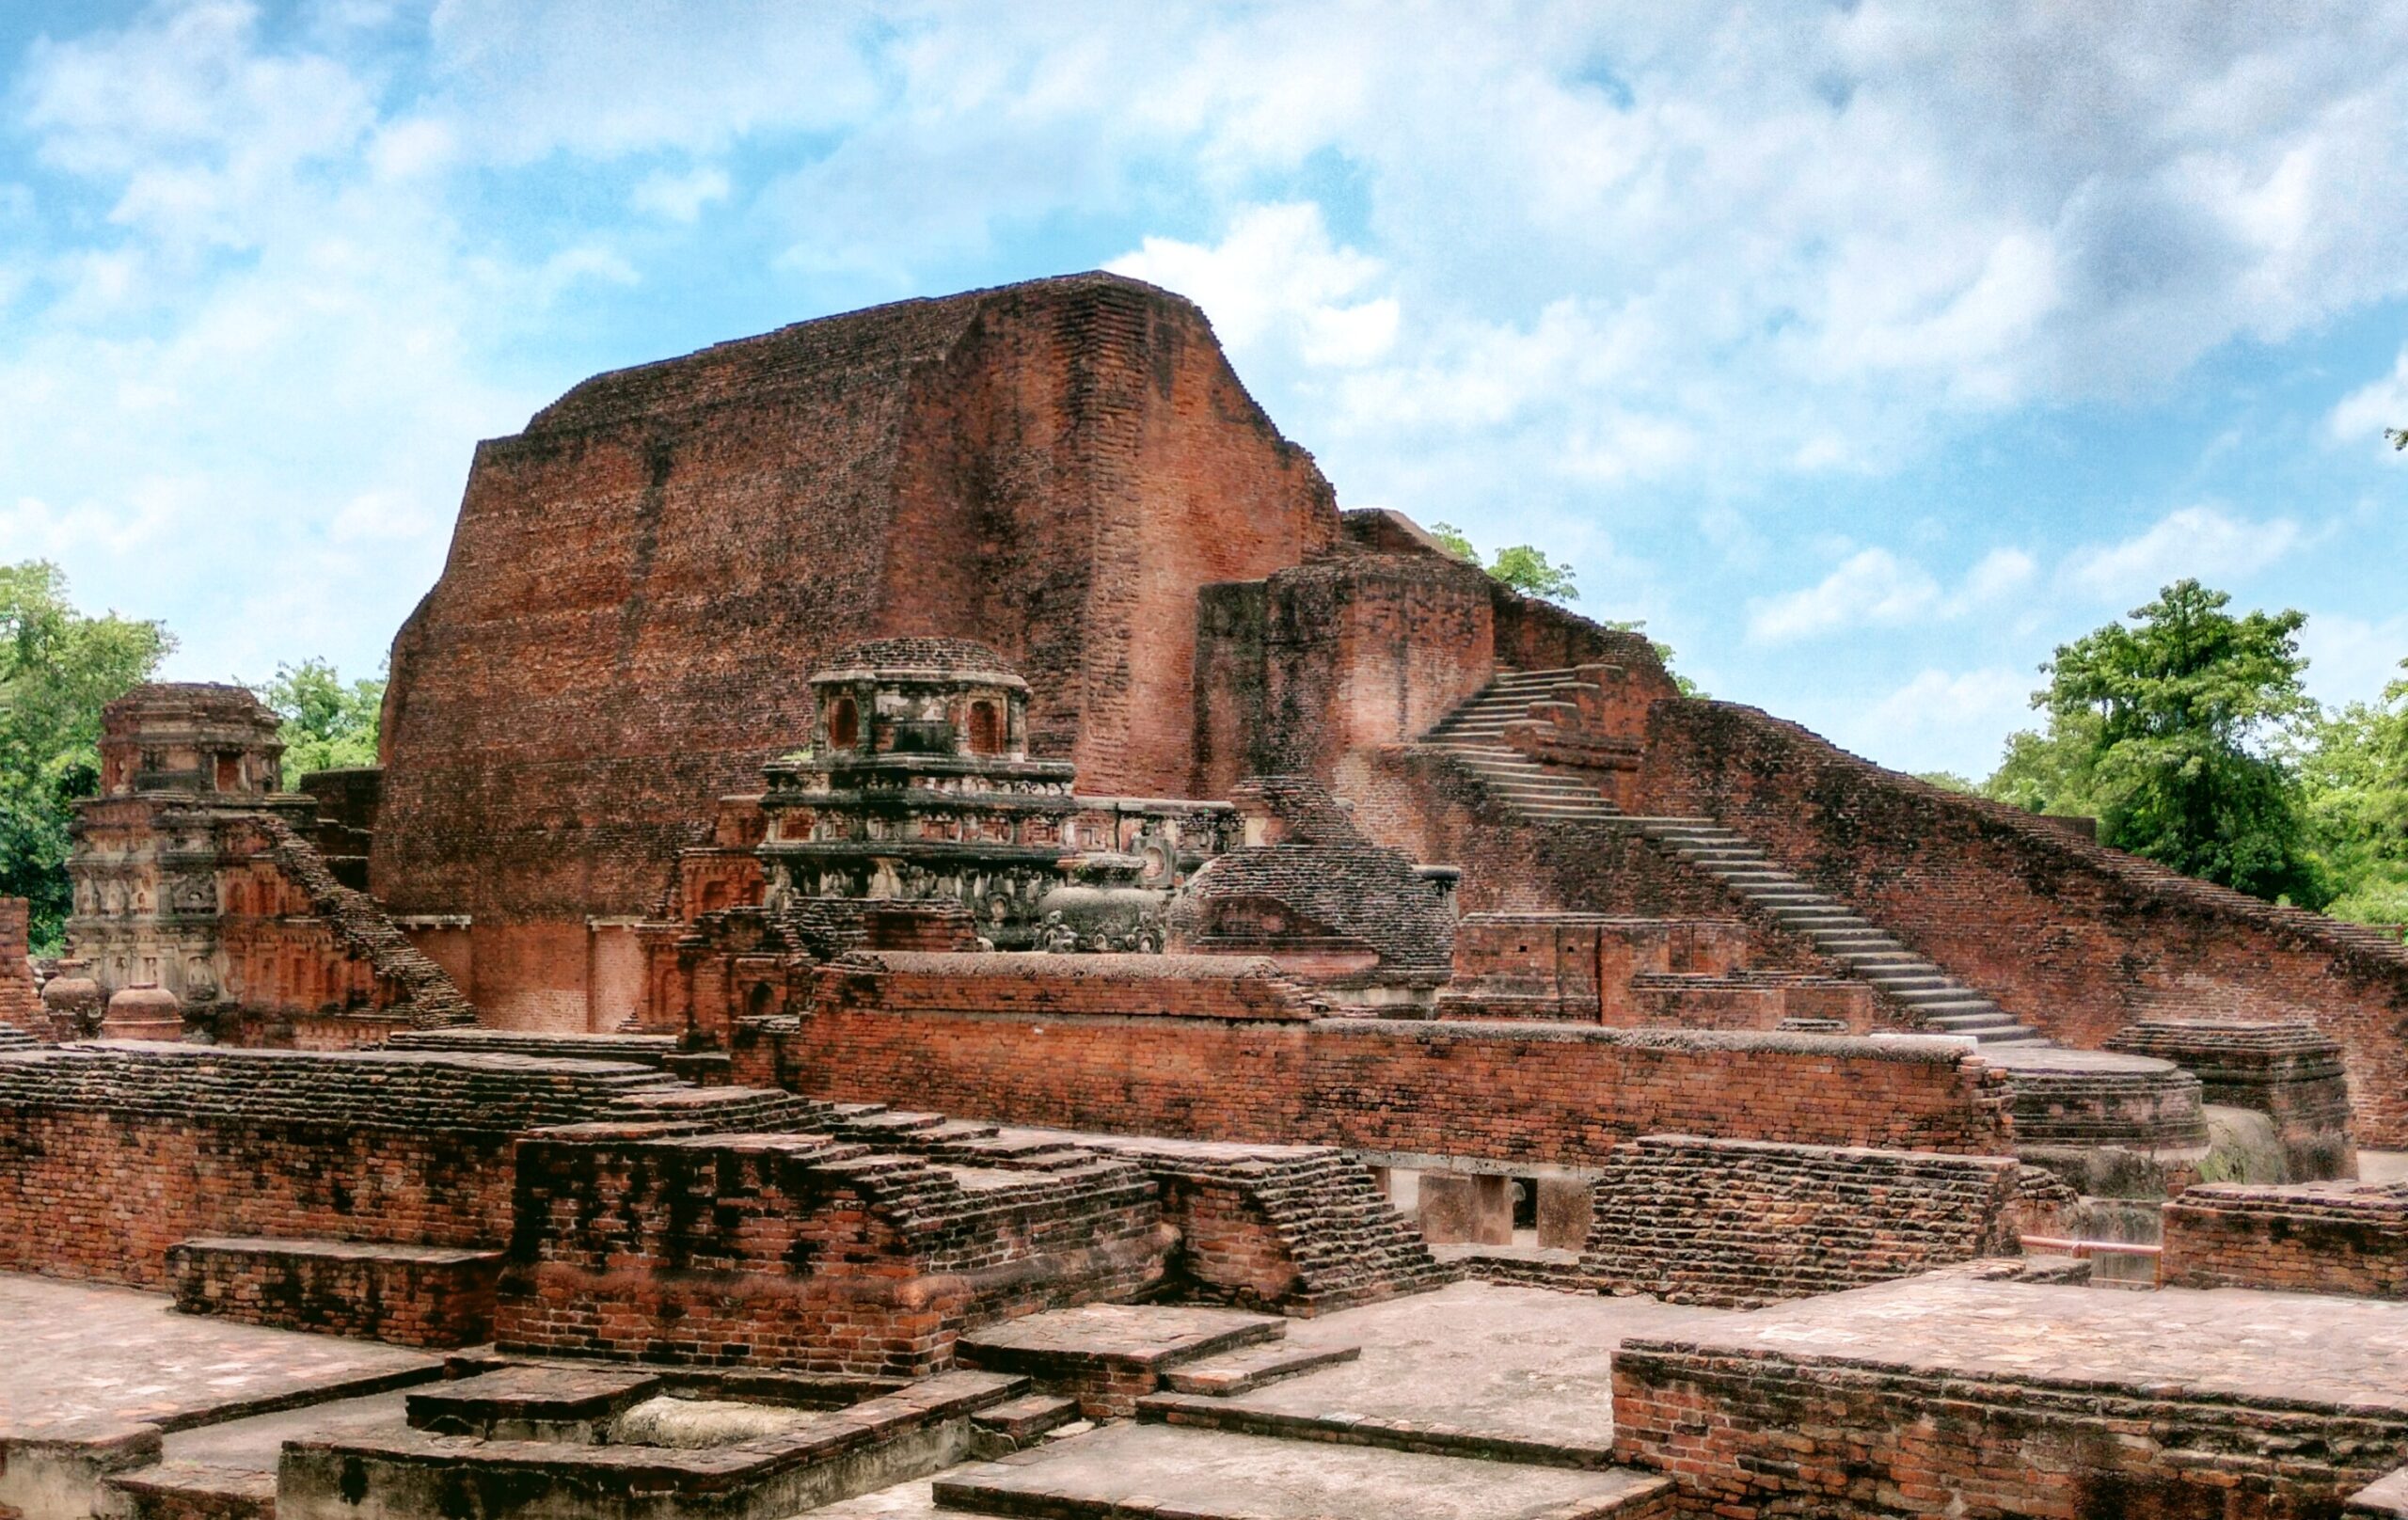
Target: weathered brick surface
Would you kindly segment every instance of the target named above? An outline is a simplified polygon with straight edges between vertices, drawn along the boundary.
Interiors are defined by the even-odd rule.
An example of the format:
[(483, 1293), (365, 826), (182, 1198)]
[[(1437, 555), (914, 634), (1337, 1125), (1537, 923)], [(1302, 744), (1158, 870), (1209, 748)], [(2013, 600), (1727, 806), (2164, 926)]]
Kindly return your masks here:
[(1211, 1015), (1176, 1004), (1177, 985), (1049, 978), (1036, 985), (996, 982), (977, 957), (852, 957), (820, 971), (815, 1005), (789, 1037), (781, 1066), (786, 1084), (814, 1097), (930, 1107), (1009, 1122), (1233, 1141), (1327, 1145), (1363, 1150), (1594, 1166), (1621, 1141), (1659, 1130), (1796, 1142), (2004, 1154), (2003, 1088), (1981, 1059), (1953, 1043), (1795, 1036), (1631, 1031), (1567, 1026)]
[(2355, 1156), (2346, 1070), (2338, 1043), (2305, 1021), (2240, 1022), (2227, 1021), (2150, 1020), (2121, 1030), (2106, 1043), (2109, 1050), (2170, 1060), (2199, 1079), (2206, 1103), (2251, 1109), (2268, 1115), (2283, 1146), (2288, 1180), (2321, 1180), (2355, 1175)]
[(483, 1344), (491, 1338), (500, 1252), (336, 1242), (204, 1237), (179, 1243), (167, 1251), (168, 1284), (181, 1312), (209, 1314), (243, 1322), (432, 1348)]
[(2059, 1384), (1991, 1374), (1891, 1368), (1811, 1355), (1750, 1354), (1655, 1341), (1624, 1341), (1613, 1357), (1615, 1458), (1674, 1477), (1687, 1514), (1734, 1520), (1809, 1515), (1837, 1520), (1956, 1515), (2025, 1516), (2053, 1520), (2308, 1520), (2336, 1513), (2340, 1498), (2390, 1466), (2408, 1441), (2408, 1414), (2373, 1406), (2349, 1412), (2131, 1384)]
[(1246, 396), (1195, 306), (1137, 282), (1098, 274), (889, 307), (813, 323), (585, 382), (513, 436), (481, 445), (443, 578), (396, 639), (385, 723), (388, 797), (371, 863), (376, 890), (402, 912), (470, 912), (477, 920), (478, 1005), (506, 1022), (563, 1019), (556, 989), (579, 987), (584, 916), (650, 911), (715, 798), (751, 785), (762, 761), (811, 729), (807, 672), (836, 644), (882, 634), (974, 637), (998, 649), (1032, 686), (1032, 751), (1074, 759), (1094, 792), (1175, 797), (1187, 787), (1195, 737), (1190, 695), (1197, 586), (1266, 575), (1336, 544), (1339, 526), (1326, 482)]
[(1090, 1156), (1055, 1171), (957, 1167), (816, 1134), (715, 1134), (683, 1137), (602, 1126), (559, 1130), (522, 1141), (516, 1157), (515, 1214), (496, 1332), (501, 1345), (521, 1351), (633, 1356), (672, 1363), (919, 1376), (946, 1368), (963, 1330), (1052, 1306), (1132, 1297), (1163, 1279), (1171, 1244), (1152, 1183), (1130, 1164)]
[(48, 1037), (50, 1029), (29, 963), (29, 904), (26, 898), (0, 896), (0, 1024), (40, 1038)]
[(169, 1246), (204, 1235), (315, 1238), (465, 1247), (499, 1243), (509, 1233), (512, 1137), (528, 1129), (629, 1113), (655, 1116), (644, 1097), (675, 1104), (689, 1089), (654, 1070), (581, 1062), (545, 1063), (512, 1057), (232, 1051), (170, 1046), (68, 1046), (0, 1058), (0, 1268), (145, 1286), (164, 1285)]
[(1855, 909), (2060, 1042), (2097, 1048), (2128, 1024), (2148, 1018), (2306, 1021), (2339, 1041), (2345, 1052), (2361, 1143), (2408, 1145), (2408, 949), (2375, 932), (2226, 891), (2090, 843), (2013, 808), (1945, 792), (1845, 753), (1801, 728), (1734, 704), (1662, 702), (1650, 710), (1643, 777), (1650, 812), (1709, 815), (1747, 834), (1791, 870)]
[(2191, 1187), (2165, 1206), (2162, 1275), (2167, 1284), (2195, 1288), (2236, 1287), (2408, 1299), (2408, 1185), (2329, 1181), (2281, 1186), (2210, 1184)]
[(2014, 1207), (2020, 1187), (2020, 1164), (2009, 1158), (1760, 1143), (1651, 1134), (1617, 1149), (1594, 1188), (1595, 1211), (1580, 1271), (1605, 1290), (1645, 1292), (1677, 1303), (1742, 1308), (1901, 1277), (1988, 1254), (2016, 1253)]

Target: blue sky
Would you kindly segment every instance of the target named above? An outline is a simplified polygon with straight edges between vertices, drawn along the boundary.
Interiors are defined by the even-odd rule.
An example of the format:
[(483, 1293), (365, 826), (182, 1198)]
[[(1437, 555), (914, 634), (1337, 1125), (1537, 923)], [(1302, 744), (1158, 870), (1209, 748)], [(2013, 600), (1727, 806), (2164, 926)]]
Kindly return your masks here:
[(850, 5), (487, 1), (121, 5), (16, 0), (0, 21), (0, 558), (59, 561), (84, 605), (165, 618), (182, 640), (174, 674), (253, 678), (313, 654), (365, 673), (439, 569), (474, 439), (504, 434), (584, 374), (873, 302), (1105, 265), (1197, 298), (1253, 391), (1354, 506), (1382, 505), (1569, 556), (1592, 616), (1643, 618), (1714, 694), (1769, 707), (1890, 765), (1987, 772), (2052, 647), (2194, 574), (2253, 606), (2300, 607), (2320, 696), (2370, 696), (2408, 650), (2408, 464), (2380, 435), (2408, 420), (2408, 5)]

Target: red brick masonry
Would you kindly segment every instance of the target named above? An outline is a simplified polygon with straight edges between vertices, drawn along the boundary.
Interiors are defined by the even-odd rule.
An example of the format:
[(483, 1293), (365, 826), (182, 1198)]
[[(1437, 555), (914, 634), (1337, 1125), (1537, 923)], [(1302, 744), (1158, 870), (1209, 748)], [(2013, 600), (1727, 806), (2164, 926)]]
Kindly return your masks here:
[(2190, 1188), (2164, 1210), (2162, 1275), (2170, 1285), (2200, 1288), (2242, 1287), (2408, 1299), (2408, 1183), (2319, 1182), (2286, 1186), (2202, 1185)]
[(485, 1343), (491, 1337), (501, 1253), (323, 1241), (207, 1238), (181, 1243), (168, 1251), (168, 1273), (180, 1312), (211, 1314), (243, 1322), (432, 1348), (449, 1348)]
[(821, 969), (815, 1010), (801, 1018), (780, 1061), (788, 1085), (814, 1097), (911, 1104), (1009, 1122), (1204, 1139), (1337, 1146), (1360, 1150), (1593, 1167), (1620, 1142), (1652, 1132), (1993, 1155), (2007, 1152), (1997, 1074), (1956, 1042), (1737, 1033), (1688, 1033), (1469, 1021), (1434, 1022), (1256, 1015), (1228, 1002), (1217, 1017), (1186, 1001), (1164, 1018), (1165, 987), (1096, 965), (1082, 978), (1055, 976), (1041, 958), (861, 952)]

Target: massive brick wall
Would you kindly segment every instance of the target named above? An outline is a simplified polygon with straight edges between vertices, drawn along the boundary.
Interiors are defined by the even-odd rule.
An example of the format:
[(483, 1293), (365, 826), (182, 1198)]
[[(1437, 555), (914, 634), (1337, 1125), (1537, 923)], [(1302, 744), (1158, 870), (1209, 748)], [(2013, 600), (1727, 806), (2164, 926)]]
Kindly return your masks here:
[(645, 1095), (679, 1085), (656, 1072), (594, 1063), (547, 1063), (502, 1056), (334, 1054), (214, 1050), (186, 1046), (73, 1046), (0, 1058), (0, 1268), (145, 1286), (166, 1282), (167, 1247), (194, 1236), (305, 1237), (453, 1246), (500, 1242), (509, 1230), (512, 1137), (527, 1129), (610, 1115)]
[(2408, 1299), (2408, 1184), (2322, 1182), (2284, 1186), (2205, 1185), (2189, 1188), (2164, 1210), (2162, 1278), (2171, 1285), (2198, 1288), (2239, 1287)]
[(511, 1350), (629, 1356), (692, 1365), (777, 1368), (832, 1373), (921, 1375), (945, 1369), (962, 1330), (1046, 1308), (1131, 1298), (1163, 1279), (1171, 1244), (1151, 1182), (1133, 1164), (1094, 1157), (1054, 1172), (972, 1173), (816, 1134), (673, 1136), (590, 1125), (529, 1138), (518, 1149), (515, 1228), (503, 1275), (496, 1338)]
[(1662, 815), (1708, 815), (1747, 835), (1813, 884), (1839, 897), (2060, 1042), (2096, 1048), (2142, 1017), (2307, 1020), (2343, 1044), (2362, 1142), (2408, 1146), (2408, 950), (2370, 931), (2222, 890), (2088, 842), (2012, 808), (1942, 791), (1843, 752), (1800, 727), (1729, 703), (1659, 702), (1650, 712), (1643, 776), (1646, 807)]
[(2015, 1252), (2011, 1210), (2020, 1183), (2019, 1164), (2010, 1157), (1974, 1157), (1652, 1134), (1616, 1151), (1594, 1187), (1594, 1212), (1581, 1272), (1607, 1290), (1646, 1292), (1676, 1302), (1738, 1308), (1860, 1287), (2002, 1251)]
[(1483, 1023), (1216, 1016), (1190, 1011), (1162, 1017), (1155, 989), (1100, 977), (1058, 986), (1040, 1006), (1017, 974), (1006, 980), (971, 957), (874, 955), (848, 958), (820, 971), (814, 1009), (800, 1019), (783, 1063), (786, 1081), (812, 1097), (903, 1103), (1015, 1123), (1233, 1141), (1327, 1145), (1387, 1154), (1441, 1155), (1519, 1164), (1597, 1166), (1617, 1143), (1657, 1131), (1997, 1155), (2009, 1148), (1999, 1126), (2004, 1089), (1979, 1059), (1948, 1043)]
[(1330, 783), (1347, 778), (1350, 757), (1418, 737), (1486, 685), (1498, 668), (1554, 669), (1605, 661), (1623, 665), (1652, 696), (1671, 696), (1675, 689), (1645, 638), (1599, 625), (1504, 587), (1484, 572), (1403, 536), (1382, 514), (1348, 514), (1349, 550), (1257, 581), (1208, 586), (1200, 595), (1194, 688), (1196, 769), (1192, 795), (1219, 798), (1248, 775), (1293, 773)]
[(581, 1022), (585, 917), (651, 912), (713, 800), (753, 783), (761, 761), (809, 731), (809, 673), (816, 657), (866, 635), (953, 634), (990, 643), (1031, 680), (1033, 748), (1075, 759), (1089, 791), (1175, 796), (1191, 775), (1195, 590), (1206, 582), (1259, 578), (1336, 544), (1339, 522), (1326, 482), (1246, 396), (1196, 307), (1134, 281), (1098, 274), (832, 317), (583, 383), (513, 436), (480, 445), (444, 576), (396, 638), (385, 722), (387, 776), (371, 879), (400, 913), (468, 912), (477, 920), (475, 1000), (490, 1021), (563, 1025)]

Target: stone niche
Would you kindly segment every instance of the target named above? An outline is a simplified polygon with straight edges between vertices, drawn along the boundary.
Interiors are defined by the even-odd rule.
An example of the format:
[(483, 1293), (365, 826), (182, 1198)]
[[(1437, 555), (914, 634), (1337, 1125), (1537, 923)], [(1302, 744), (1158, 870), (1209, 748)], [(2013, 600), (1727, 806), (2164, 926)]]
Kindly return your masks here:
[(1027, 685), (991, 649), (966, 640), (920, 638), (874, 641), (847, 648), (811, 677), (816, 705), (809, 746), (768, 763), (760, 808), (767, 827), (757, 851), (766, 874), (765, 901), (771, 910), (806, 898), (960, 900), (994, 943), (1018, 947), (1035, 942), (1040, 900), (1058, 882), (1066, 826), (1077, 812), (1070, 762), (1030, 758), (1027, 750)]

